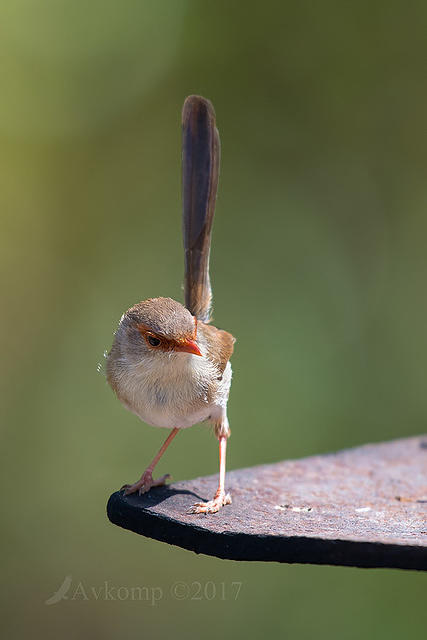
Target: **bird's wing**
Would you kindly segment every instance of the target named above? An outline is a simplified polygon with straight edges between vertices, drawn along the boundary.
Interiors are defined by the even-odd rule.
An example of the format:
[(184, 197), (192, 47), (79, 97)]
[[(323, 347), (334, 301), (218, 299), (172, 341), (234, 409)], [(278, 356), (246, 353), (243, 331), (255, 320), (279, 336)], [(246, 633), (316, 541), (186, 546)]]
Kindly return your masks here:
[(199, 322), (197, 331), (202, 333), (206, 341), (207, 347), (207, 358), (212, 361), (218, 369), (222, 375), (229, 360), (233, 352), (235, 339), (231, 334), (224, 330), (219, 329), (214, 326)]
[(183, 193), (183, 235), (185, 255), (185, 277), (184, 281), (185, 303), (190, 312), (203, 322), (209, 322), (212, 296), (209, 274), (209, 260), (212, 226), (214, 214), (219, 172), (220, 144), (219, 135), (215, 125), (215, 112), (211, 102), (200, 96), (189, 96), (185, 101), (182, 114), (182, 171)]

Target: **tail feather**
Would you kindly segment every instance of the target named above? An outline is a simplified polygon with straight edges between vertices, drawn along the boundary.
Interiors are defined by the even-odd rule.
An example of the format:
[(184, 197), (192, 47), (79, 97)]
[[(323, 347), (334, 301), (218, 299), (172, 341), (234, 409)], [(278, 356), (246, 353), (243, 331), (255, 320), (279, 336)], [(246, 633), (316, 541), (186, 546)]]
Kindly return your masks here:
[(215, 206), (219, 173), (220, 145), (219, 135), (215, 125), (215, 112), (211, 102), (199, 96), (189, 96), (185, 101), (182, 114), (182, 130), (183, 134), (182, 151), (183, 211), (183, 235), (185, 255), (185, 276), (184, 281), (185, 303), (190, 312), (203, 322), (209, 322), (212, 296), (209, 273), (209, 260), (212, 228)]

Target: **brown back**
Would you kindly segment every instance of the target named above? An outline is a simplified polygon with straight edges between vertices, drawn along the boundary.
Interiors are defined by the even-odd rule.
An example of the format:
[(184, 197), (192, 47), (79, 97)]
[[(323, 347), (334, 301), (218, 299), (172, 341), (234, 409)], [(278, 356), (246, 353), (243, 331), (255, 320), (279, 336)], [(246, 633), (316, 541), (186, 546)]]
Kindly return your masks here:
[(209, 322), (212, 294), (209, 275), (209, 259), (212, 229), (219, 173), (220, 145), (219, 135), (215, 125), (215, 112), (211, 103), (201, 96), (189, 96), (185, 101), (182, 114), (182, 173), (183, 195), (183, 234), (185, 257), (185, 275), (184, 280), (185, 304), (189, 311), (203, 322)]

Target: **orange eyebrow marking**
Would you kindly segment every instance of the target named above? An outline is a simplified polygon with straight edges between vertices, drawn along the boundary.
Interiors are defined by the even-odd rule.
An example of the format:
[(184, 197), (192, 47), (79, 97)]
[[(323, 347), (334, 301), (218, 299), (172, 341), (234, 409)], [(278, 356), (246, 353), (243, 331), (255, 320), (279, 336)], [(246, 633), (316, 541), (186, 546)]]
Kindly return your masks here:
[(160, 336), (157, 336), (157, 334), (151, 330), (148, 326), (142, 323), (138, 323), (140, 324), (136, 324), (136, 327), (141, 334), (149, 333), (155, 336), (160, 338)]
[[(175, 349), (175, 347), (179, 347), (186, 342), (187, 338), (169, 339), (162, 335), (155, 332), (149, 327), (143, 323), (136, 323), (135, 326), (139, 332), (146, 341), (149, 347), (148, 337), (152, 336), (160, 340), (161, 344), (157, 347), (151, 347), (164, 351), (170, 351)], [(194, 316), (195, 322), (195, 326), (193, 335), (192, 339), (195, 340), (197, 336), (198, 319)]]
[[(163, 351), (167, 351), (171, 349), (170, 343), (167, 339), (153, 331), (143, 323), (138, 323), (140, 324), (136, 324), (136, 327), (140, 333), (147, 343), (150, 348), (155, 348), (159, 349)], [(159, 347), (154, 347), (149, 343), (148, 338), (151, 336), (157, 338), (160, 342)]]

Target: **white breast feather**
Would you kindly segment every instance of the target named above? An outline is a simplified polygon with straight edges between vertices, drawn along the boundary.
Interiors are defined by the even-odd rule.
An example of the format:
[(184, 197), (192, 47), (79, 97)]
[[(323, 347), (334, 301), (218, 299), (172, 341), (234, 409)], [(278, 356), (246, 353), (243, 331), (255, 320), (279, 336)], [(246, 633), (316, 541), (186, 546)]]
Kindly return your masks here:
[[(226, 408), (231, 382), (231, 366), (228, 362), (222, 378), (218, 380), (219, 373), (214, 364), (205, 357), (178, 353), (164, 353), (160, 359), (156, 353), (156, 358), (136, 364), (131, 364), (122, 359), (118, 386), (125, 390), (129, 402), (123, 401), (127, 408), (138, 416), (145, 422), (154, 426), (170, 428), (185, 428), (209, 418), (213, 421), (226, 420)], [(208, 381), (216, 381), (216, 386), (209, 402), (208, 393)]]

